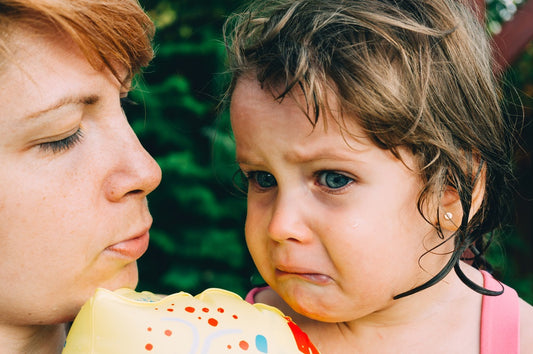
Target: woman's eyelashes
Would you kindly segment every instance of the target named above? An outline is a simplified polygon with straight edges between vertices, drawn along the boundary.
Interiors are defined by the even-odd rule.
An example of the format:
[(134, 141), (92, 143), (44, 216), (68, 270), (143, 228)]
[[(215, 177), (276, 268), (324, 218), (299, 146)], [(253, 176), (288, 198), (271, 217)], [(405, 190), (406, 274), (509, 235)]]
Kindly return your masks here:
[[(355, 179), (339, 172), (333, 171), (320, 171), (314, 174), (315, 184), (331, 190), (339, 190), (355, 182)], [(242, 171), (248, 180), (249, 186), (264, 190), (272, 188), (277, 186), (276, 178), (270, 173), (263, 171), (250, 171), (246, 172)]]
[(123, 110), (128, 108), (129, 107), (138, 105), (138, 103), (130, 98), (128, 95), (120, 97), (120, 103)]
[(75, 133), (65, 138), (59, 140), (41, 143), (39, 145), (40, 149), (46, 152), (59, 153), (69, 149), (81, 141), (83, 137), (83, 133), (79, 127)]

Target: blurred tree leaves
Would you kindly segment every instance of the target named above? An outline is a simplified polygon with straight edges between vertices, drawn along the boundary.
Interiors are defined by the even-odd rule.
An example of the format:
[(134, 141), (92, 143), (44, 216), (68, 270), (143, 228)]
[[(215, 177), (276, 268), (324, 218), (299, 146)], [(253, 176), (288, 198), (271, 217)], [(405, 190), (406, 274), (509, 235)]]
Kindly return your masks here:
[(501, 24), (505, 22), (510, 20), (516, 12), (518, 8), (525, 0), (486, 0), (487, 8), (486, 14), (487, 20), (486, 22), (488, 30), (493, 33), (498, 33), (501, 29)]
[(208, 287), (222, 287), (244, 295), (249, 286), (249, 280), (254, 268), (244, 242), (243, 231), (245, 208), (245, 200), (242, 195), (237, 195), (231, 184), (234, 171), (233, 141), (229, 132), (226, 114), (219, 114), (217, 106), (225, 84), (224, 67), (224, 49), (221, 39), (221, 30), (225, 17), (240, 4), (236, 1), (146, 1), (141, 2), (157, 25), (156, 44), (156, 57), (129, 97), (140, 104), (127, 108), (127, 113), (143, 144), (159, 163), (163, 172), (163, 179), (159, 188), (149, 196), (150, 208), (154, 218), (149, 251), (139, 262), (140, 276), (139, 288), (164, 293), (176, 292), (181, 290), (196, 293)]
[(500, 238), (500, 247), (493, 248), (491, 261), (495, 264), (496, 268), (500, 273), (503, 280), (514, 287), (525, 300), (533, 304), (533, 168), (533, 41), (528, 46), (517, 61), (507, 70), (503, 78), (505, 91), (505, 96), (508, 101), (508, 114), (515, 119), (516, 125), (520, 133), (518, 139), (515, 157), (515, 167), (517, 180), (515, 198), (515, 209), (516, 219), (515, 224), (511, 231)]
[[(221, 30), (225, 17), (244, 3), (240, 0), (140, 0), (157, 26), (156, 43), (156, 58), (136, 85), (130, 96), (138, 104), (127, 107), (126, 112), (142, 143), (157, 160), (163, 171), (163, 182), (149, 197), (150, 208), (154, 218), (149, 251), (139, 261), (140, 279), (139, 288), (162, 293), (181, 291), (197, 293), (208, 287), (222, 287), (244, 295), (251, 285), (249, 281), (255, 270), (244, 241), (245, 198), (232, 186), (232, 178), (237, 168), (234, 162), (234, 143), (230, 132), (227, 112), (216, 110), (228, 78), (224, 73), (224, 49), (221, 36)], [(532, 234), (526, 228), (526, 236), (504, 235), (502, 248), (496, 247), (490, 256), (507, 283), (518, 288), (527, 300), (533, 302), (531, 255), (527, 250), (527, 240)], [(522, 101), (531, 107), (531, 96), (533, 92), (533, 50), (531, 45), (528, 51), (510, 72), (508, 79), (520, 92)], [(487, 2), (489, 30), (497, 32), (499, 23), (515, 10), (520, 1), (494, 0)]]

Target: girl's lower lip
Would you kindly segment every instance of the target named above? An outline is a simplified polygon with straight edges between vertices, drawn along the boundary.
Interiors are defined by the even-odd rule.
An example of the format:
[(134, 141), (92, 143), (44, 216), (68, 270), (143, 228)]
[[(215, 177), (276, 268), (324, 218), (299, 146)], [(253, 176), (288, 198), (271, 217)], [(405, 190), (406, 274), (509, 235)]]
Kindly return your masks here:
[(305, 279), (306, 280), (310, 282), (315, 284), (324, 285), (330, 283), (332, 279), (328, 276), (323, 274), (315, 273), (306, 273), (290, 272), (282, 271), (278, 269), (276, 269), (276, 274), (278, 277), (287, 276), (294, 276)]
[(142, 256), (146, 251), (148, 247), (149, 241), (149, 231), (140, 236), (126, 240), (110, 246), (105, 249), (115, 253), (125, 258), (136, 260)]

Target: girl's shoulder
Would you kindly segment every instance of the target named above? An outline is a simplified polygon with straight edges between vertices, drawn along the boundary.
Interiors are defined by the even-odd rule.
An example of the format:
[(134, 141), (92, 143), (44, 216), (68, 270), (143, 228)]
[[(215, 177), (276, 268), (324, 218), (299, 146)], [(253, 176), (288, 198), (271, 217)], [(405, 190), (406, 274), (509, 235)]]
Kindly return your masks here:
[(533, 353), (533, 306), (529, 304), (523, 300), (520, 300), (520, 353)]

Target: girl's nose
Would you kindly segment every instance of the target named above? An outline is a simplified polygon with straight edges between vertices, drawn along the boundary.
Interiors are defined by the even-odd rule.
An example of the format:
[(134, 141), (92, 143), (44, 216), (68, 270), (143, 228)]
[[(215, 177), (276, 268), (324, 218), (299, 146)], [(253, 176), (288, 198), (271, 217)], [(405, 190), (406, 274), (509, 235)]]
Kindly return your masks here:
[(115, 139), (116, 146), (113, 150), (113, 160), (115, 165), (109, 173), (105, 181), (104, 190), (108, 199), (117, 202), (128, 196), (137, 196), (143, 198), (157, 187), (161, 180), (161, 170), (159, 166), (149, 153), (146, 151), (131, 128), (127, 123), (121, 127), (125, 131), (121, 135), (121, 140), (115, 135)]
[(306, 208), (304, 199), (300, 198), (293, 194), (291, 195), (284, 195), (278, 194), (273, 207), (270, 221), (268, 227), (268, 231), (271, 239), (277, 242), (308, 242), (311, 236), (311, 232), (306, 215)]

